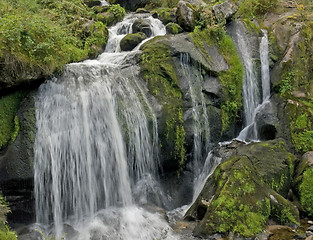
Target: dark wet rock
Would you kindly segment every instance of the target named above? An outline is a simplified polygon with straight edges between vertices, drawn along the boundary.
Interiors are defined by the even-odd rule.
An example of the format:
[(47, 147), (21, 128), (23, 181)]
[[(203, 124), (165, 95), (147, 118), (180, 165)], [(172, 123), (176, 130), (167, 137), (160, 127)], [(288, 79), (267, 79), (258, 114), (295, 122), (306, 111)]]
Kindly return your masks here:
[(150, 25), (150, 23), (148, 19), (138, 19), (136, 20), (135, 20), (132, 26), (132, 30), (134, 34), (135, 33), (141, 32), (145, 33), (146, 36), (149, 37), (152, 35), (152, 31)]
[(101, 5), (101, 1), (99, 0), (84, 0), (84, 2), (87, 6), (91, 8), (92, 7), (96, 6), (100, 6)]
[(132, 34), (128, 34), (121, 40), (120, 45), (122, 51), (131, 51), (133, 49), (140, 43), (145, 39), (148, 37), (144, 34), (145, 33), (140, 32)]

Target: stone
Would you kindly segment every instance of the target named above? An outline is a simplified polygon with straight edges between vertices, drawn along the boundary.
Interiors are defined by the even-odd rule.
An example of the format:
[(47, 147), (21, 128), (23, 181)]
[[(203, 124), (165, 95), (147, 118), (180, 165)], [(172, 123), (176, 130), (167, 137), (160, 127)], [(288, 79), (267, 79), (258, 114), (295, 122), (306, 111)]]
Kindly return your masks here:
[(92, 7), (97, 6), (101, 6), (101, 1), (99, 0), (84, 0), (84, 2), (87, 6), (91, 8)]
[(277, 134), (277, 129), (279, 126), (280, 122), (277, 116), (277, 107), (275, 103), (271, 101), (268, 101), (263, 104), (262, 105), (256, 115), (255, 120), (257, 128), (258, 134), (258, 138), (263, 141), (268, 140), (272, 140), (276, 138)]
[(141, 32), (145, 33), (146, 36), (149, 37), (152, 35), (152, 30), (150, 26), (150, 21), (147, 19), (137, 19), (137, 21), (136, 19), (132, 25), (132, 32), (135, 33)]
[(216, 18), (221, 19), (226, 19), (226, 20), (230, 18), (238, 11), (238, 6), (232, 1), (228, 0), (220, 4), (213, 6), (213, 11), (216, 17)]
[[(200, 220), (193, 232), (195, 236), (203, 237), (207, 237), (217, 232), (224, 233), (231, 231), (235, 234), (242, 234), (236, 227), (240, 222), (240, 226), (245, 230), (243, 237), (251, 237), (263, 231), (265, 227), (265, 222), (270, 218), (276, 221), (281, 221), (276, 216), (282, 216), (286, 210), (288, 215), (284, 215), (285, 221), (298, 224), (299, 220), (299, 213), (296, 207), (284, 197), (291, 186), (291, 175), (290, 168), (295, 162), (295, 157), (286, 150), (286, 146), (282, 140), (274, 140), (270, 141), (245, 145), (240, 144), (231, 150), (230, 154), (225, 155), (226, 159), (222, 157), (222, 162), (208, 179), (202, 191), (194, 203), (185, 215), (185, 220)], [(254, 219), (246, 220), (250, 214), (254, 215)], [(286, 181), (280, 182), (282, 176)]]
[(178, 34), (183, 32), (183, 30), (178, 24), (170, 22), (170, 24), (169, 22), (166, 26), (166, 30), (167, 34)]
[(137, 33), (131, 34), (128, 34), (121, 40), (120, 45), (122, 51), (131, 51), (133, 49), (140, 43), (145, 39), (148, 37), (143, 33), (141, 32)]
[(194, 10), (190, 7), (188, 5), (185, 1), (179, 1), (177, 5), (177, 9), (176, 13), (177, 17), (177, 22), (185, 31), (189, 32), (193, 31), (195, 25), (194, 24), (195, 18), (194, 14)]
[(307, 231), (309, 231), (313, 232), (313, 226), (309, 226), (311, 227), (308, 227)]

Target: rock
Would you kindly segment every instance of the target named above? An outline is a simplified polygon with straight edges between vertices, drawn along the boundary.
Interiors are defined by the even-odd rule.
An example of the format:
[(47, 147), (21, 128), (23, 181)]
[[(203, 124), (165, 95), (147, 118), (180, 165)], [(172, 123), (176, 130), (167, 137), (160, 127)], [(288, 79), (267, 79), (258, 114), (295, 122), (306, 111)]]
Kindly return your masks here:
[(178, 34), (183, 32), (183, 30), (178, 24), (170, 22), (170, 23), (167, 24), (166, 27), (167, 34)]
[(309, 220), (308, 219), (308, 224), (309, 224), (313, 225), (313, 221)]
[(226, 20), (230, 18), (237, 12), (238, 8), (238, 6), (232, 1), (228, 0), (220, 4), (213, 6), (213, 11), (217, 19), (226, 19)]
[(190, 6), (190, 4), (189, 4), (184, 1), (179, 1), (177, 5), (177, 9), (176, 13), (177, 17), (177, 22), (185, 31), (189, 32), (193, 31), (195, 25), (194, 24), (195, 19), (194, 15), (194, 11)]
[(136, 13), (149, 13), (150, 11), (143, 8), (138, 8), (136, 11)]
[(152, 0), (115, 0), (114, 3), (115, 4), (119, 4), (126, 9), (132, 11), (136, 11), (137, 8), (144, 8), (146, 4), (150, 2)]
[(202, 88), (203, 86), (203, 91), (207, 94), (214, 95), (220, 98), (221, 96), (222, 98), (222, 87), (221, 82), (217, 79), (219, 78), (213, 77), (208, 77), (203, 83)]
[(9, 146), (3, 154), (0, 154), (0, 185), (4, 196), (6, 196), (7, 201), (11, 209), (12, 213), (8, 215), (8, 220), (17, 223), (29, 223), (34, 221), (33, 174), (33, 167), (34, 157), (33, 146), (35, 138), (36, 127), (34, 99), (34, 92), (30, 92), (21, 103), (17, 114), (18, 116), (20, 126), (20, 130), (18, 135), (14, 142)]
[[(194, 230), (195, 236), (206, 237), (217, 232), (224, 233), (231, 231), (235, 234), (240, 234), (244, 237), (251, 237), (263, 231), (267, 220), (271, 218), (286, 224), (299, 222), (299, 214), (297, 208), (290, 202), (283, 197), (291, 186), (291, 180), (292, 172), (290, 168), (295, 163), (295, 157), (287, 151), (284, 142), (280, 140), (273, 140), (265, 142), (239, 146), (231, 151), (230, 158), (218, 166), (214, 172), (207, 181), (202, 191), (194, 203), (185, 215), (185, 219), (196, 219), (200, 221)], [(238, 225), (245, 230), (239, 230)], [(248, 216), (254, 215), (253, 219)], [(281, 179), (286, 179), (282, 182), (281, 183)]]
[(313, 232), (311, 231), (306, 231), (306, 235), (307, 237), (312, 236), (313, 236)]
[(313, 232), (313, 226), (309, 226), (311, 227), (308, 227), (307, 231), (309, 231)]
[(176, 17), (177, 8), (168, 9), (166, 8), (164, 9), (157, 9), (152, 12), (152, 16), (155, 18), (157, 18), (165, 25), (171, 22), (176, 23), (177, 21), (177, 15)]
[(279, 120), (277, 116), (277, 106), (271, 99), (263, 104), (262, 105), (257, 113), (255, 118), (257, 130), (259, 135), (258, 138), (263, 141), (266, 140), (272, 140), (276, 138), (277, 134), (277, 128), (279, 128), (280, 121)]
[(87, 6), (91, 8), (92, 7), (96, 6), (100, 6), (101, 5), (101, 1), (99, 0), (84, 0), (84, 2)]
[(121, 40), (120, 45), (122, 51), (131, 51), (133, 49), (140, 43), (145, 39), (148, 37), (143, 33), (141, 32), (137, 33), (131, 34), (128, 34)]
[(140, 32), (145, 33), (146, 36), (149, 37), (152, 35), (152, 30), (150, 26), (150, 21), (147, 19), (137, 19), (137, 21), (136, 19), (132, 25), (132, 29), (133, 33), (137, 33)]

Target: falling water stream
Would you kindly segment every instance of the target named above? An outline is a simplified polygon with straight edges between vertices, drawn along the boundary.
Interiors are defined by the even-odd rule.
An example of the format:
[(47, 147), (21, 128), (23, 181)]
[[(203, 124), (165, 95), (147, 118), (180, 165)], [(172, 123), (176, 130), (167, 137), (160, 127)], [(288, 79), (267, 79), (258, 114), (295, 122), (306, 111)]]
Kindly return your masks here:
[(270, 84), (269, 63), (268, 36), (266, 30), (262, 30), (263, 34), (260, 43), (259, 51), (260, 55), (261, 69), (261, 89), (260, 89), (257, 76), (256, 67), (251, 54), (252, 50), (249, 41), (247, 41), (246, 33), (242, 32), (238, 32), (238, 48), (242, 58), (245, 70), (245, 74), (243, 88), (243, 99), (245, 122), (245, 127), (240, 133), (237, 139), (243, 141), (258, 141), (258, 135), (256, 123), (255, 121), (256, 115), (262, 107), (268, 100), (270, 96)]

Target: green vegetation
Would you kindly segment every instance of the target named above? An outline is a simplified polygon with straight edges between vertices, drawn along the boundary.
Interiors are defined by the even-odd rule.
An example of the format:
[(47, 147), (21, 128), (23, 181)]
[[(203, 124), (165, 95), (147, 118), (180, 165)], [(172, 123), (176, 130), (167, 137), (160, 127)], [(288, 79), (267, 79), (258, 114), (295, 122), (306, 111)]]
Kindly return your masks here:
[(279, 0), (236, 0), (234, 1), (239, 3), (239, 9), (236, 15), (244, 18), (254, 18), (256, 17), (264, 14), (275, 8)]
[(183, 126), (182, 107), (182, 94), (178, 86), (178, 79), (169, 47), (162, 42), (158, 41), (158, 37), (142, 45), (142, 62), (141, 69), (143, 77), (148, 82), (148, 87), (153, 95), (159, 100), (163, 107), (162, 110), (165, 123), (165, 139), (161, 139), (161, 146), (168, 146), (172, 150), (169, 154), (177, 161), (179, 168), (179, 172), (183, 169), (186, 159), (185, 152), (186, 154), (185, 145), (185, 131)]
[(313, 187), (312, 183), (313, 175), (313, 170), (312, 168), (308, 168), (303, 174), (303, 178), (299, 188), (300, 198), (301, 205), (302, 205), (307, 214), (311, 217), (313, 217), (313, 200), (312, 202), (313, 196)]
[[(96, 13), (84, 4), (82, 0), (62, 0), (58, 1), (46, 0), (17, 0), (13, 1), (5, 0), (0, 1), (0, 62), (11, 69), (15, 69), (19, 68), (19, 71), (31, 68), (39, 69), (43, 74), (51, 74), (56, 70), (60, 70), (67, 63), (77, 61), (96, 56), (107, 42), (108, 34), (107, 26), (103, 22), (91, 20), (96, 17)], [(125, 14), (125, 10), (118, 5), (113, 5), (105, 9), (114, 15), (114, 17), (120, 20)]]
[(0, 149), (4, 148), (9, 142), (13, 142), (17, 136), (19, 131), (19, 123), (17, 115), (16, 117), (18, 107), (22, 97), (22, 93), (21, 92), (17, 92), (10, 95), (4, 96), (0, 98)]
[(0, 239), (3, 240), (17, 240), (17, 236), (16, 233), (10, 230), (6, 223), (6, 216), (10, 211), (8, 207), (4, 197), (3, 197), (0, 192)]

